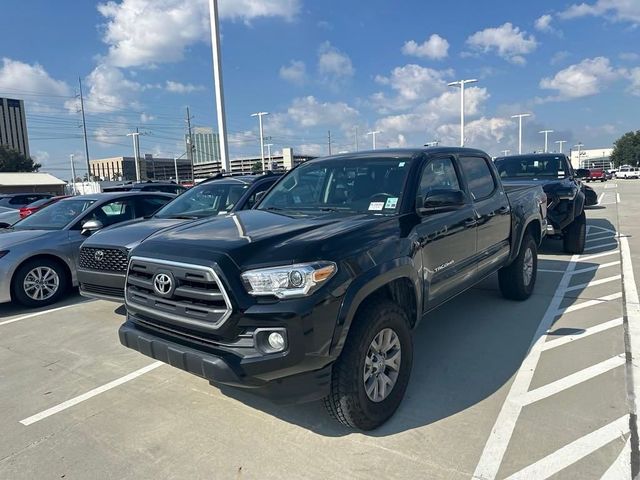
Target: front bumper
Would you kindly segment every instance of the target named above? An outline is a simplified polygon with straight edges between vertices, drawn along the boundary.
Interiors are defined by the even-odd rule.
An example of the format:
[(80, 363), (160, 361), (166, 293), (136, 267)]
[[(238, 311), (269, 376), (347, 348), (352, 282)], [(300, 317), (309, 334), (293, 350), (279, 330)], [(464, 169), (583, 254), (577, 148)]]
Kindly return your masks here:
[(79, 286), (80, 294), (86, 297), (111, 301), (119, 303), (124, 303), (125, 274), (102, 271), (78, 269), (77, 275)]
[(208, 380), (212, 385), (237, 387), (278, 403), (302, 403), (317, 400), (329, 394), (332, 364), (327, 362), (328, 358), (299, 356), (301, 343), (296, 344), (289, 331), (289, 346), (286, 352), (270, 354), (259, 354), (254, 350), (250, 353), (241, 353), (231, 345), (225, 345), (204, 347), (195, 343), (191, 344), (159, 333), (152, 333), (129, 319), (119, 328), (119, 337), (122, 344), (143, 354)]

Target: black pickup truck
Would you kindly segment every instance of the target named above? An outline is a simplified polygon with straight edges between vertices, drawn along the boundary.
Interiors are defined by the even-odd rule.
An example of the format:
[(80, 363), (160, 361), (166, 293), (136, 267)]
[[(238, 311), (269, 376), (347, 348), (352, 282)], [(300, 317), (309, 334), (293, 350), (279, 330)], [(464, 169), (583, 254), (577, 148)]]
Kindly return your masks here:
[(128, 347), (209, 380), (214, 385), (241, 387), (278, 402), (299, 402), (323, 399), (330, 413), (343, 424), (365, 430), (378, 427), (394, 413), (404, 396), (412, 366), (412, 330), (429, 311), (498, 271), (500, 289), (508, 299), (523, 300), (531, 295), (536, 281), (538, 248), (546, 228), (546, 196), (540, 187), (513, 187), (507, 193), (489, 156), (478, 149), (436, 148), (363, 152), (313, 160), (300, 165), (281, 178), (255, 208), (224, 217), (190, 223), (149, 237), (131, 252), (125, 294), (127, 317), (119, 332), (121, 342)]
[(500, 157), (495, 159), (495, 164), (503, 183), (507, 186), (525, 186), (538, 185), (542, 187), (547, 196), (548, 217), (547, 236), (562, 239), (564, 252), (574, 254), (580, 254), (584, 251), (586, 239), (586, 217), (584, 209), (585, 205), (592, 205), (596, 203), (595, 192), (584, 184), (580, 179), (589, 176), (589, 170), (583, 169), (574, 170), (568, 158), (563, 154), (554, 153), (550, 154), (529, 154)]

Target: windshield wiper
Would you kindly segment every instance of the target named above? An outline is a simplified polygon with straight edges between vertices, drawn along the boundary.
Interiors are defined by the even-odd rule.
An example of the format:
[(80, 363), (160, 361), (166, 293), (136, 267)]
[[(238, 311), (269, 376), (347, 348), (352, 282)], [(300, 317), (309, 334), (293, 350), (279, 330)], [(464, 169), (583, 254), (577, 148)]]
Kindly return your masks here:
[(337, 212), (341, 211), (340, 209), (333, 207), (322, 207), (318, 210), (325, 212)]
[(201, 217), (190, 215), (171, 215), (166, 217), (162, 217), (160, 218), (177, 219), (192, 220), (200, 218)]

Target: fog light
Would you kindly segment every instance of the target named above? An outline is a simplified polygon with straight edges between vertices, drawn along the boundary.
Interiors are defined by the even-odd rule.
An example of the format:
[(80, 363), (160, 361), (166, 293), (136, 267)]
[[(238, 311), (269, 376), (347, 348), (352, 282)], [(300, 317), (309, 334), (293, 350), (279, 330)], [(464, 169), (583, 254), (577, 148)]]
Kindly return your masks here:
[(268, 342), (270, 347), (276, 351), (280, 351), (284, 349), (285, 345), (285, 340), (282, 334), (278, 332), (272, 332), (268, 337)]

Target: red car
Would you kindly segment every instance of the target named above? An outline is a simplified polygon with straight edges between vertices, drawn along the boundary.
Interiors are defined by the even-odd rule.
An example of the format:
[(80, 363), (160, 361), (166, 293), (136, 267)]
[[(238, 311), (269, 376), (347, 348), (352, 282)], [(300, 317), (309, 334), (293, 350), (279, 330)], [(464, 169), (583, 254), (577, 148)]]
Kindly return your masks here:
[(590, 169), (589, 172), (589, 176), (585, 178), (586, 182), (594, 181), (598, 181), (605, 182), (607, 179), (606, 174), (603, 169)]
[(62, 199), (70, 197), (68, 196), (56, 196), (39, 200), (19, 209), (20, 220), (41, 209)]

